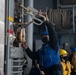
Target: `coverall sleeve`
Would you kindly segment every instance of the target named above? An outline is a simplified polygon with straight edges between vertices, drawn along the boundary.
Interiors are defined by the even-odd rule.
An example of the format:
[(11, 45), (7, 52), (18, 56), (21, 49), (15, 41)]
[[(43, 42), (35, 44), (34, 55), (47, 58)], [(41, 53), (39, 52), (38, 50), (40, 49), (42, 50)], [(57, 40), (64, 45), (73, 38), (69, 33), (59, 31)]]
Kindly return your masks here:
[(37, 60), (38, 58), (38, 51), (36, 52), (31, 51), (28, 47), (27, 49), (24, 49), (24, 50), (27, 54), (29, 57), (29, 58)]
[(59, 47), (58, 42), (58, 38), (57, 34), (55, 30), (55, 28), (53, 24), (47, 21), (46, 20), (46, 24), (45, 24), (47, 27), (49, 35), (50, 41), (51, 42), (49, 42), (52, 49), (57, 50), (58, 50), (58, 45)]

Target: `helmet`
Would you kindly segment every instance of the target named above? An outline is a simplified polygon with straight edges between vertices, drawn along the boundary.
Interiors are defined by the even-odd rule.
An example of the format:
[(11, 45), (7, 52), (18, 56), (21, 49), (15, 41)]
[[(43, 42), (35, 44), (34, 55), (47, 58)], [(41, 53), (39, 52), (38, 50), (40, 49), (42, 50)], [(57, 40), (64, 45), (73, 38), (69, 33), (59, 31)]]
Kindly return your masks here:
[(44, 35), (49, 35), (48, 31), (45, 31), (41, 34)]
[(62, 49), (60, 49), (60, 56), (63, 55), (67, 55), (68, 54), (66, 50)]
[(76, 51), (76, 47), (71, 47), (71, 51), (74, 52)]

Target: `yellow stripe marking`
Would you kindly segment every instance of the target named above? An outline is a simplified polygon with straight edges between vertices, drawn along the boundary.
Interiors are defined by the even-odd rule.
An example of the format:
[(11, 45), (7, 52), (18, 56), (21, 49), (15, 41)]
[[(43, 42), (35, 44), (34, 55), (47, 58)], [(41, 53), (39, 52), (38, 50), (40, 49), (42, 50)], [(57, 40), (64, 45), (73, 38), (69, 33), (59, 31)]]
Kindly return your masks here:
[(8, 20), (14, 22), (14, 18), (10, 16), (8, 16)]

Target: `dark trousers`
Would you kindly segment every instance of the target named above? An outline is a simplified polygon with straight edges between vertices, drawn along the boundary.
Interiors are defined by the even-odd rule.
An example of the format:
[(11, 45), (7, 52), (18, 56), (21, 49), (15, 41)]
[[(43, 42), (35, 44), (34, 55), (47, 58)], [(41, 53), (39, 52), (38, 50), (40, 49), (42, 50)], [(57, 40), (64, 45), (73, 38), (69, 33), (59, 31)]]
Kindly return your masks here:
[(54, 65), (54, 66), (44, 69), (45, 75), (63, 75), (62, 70), (62, 69), (61, 65)]
[(32, 67), (32, 68), (29, 75), (40, 75), (40, 71), (34, 67)]
[(76, 72), (72, 71), (71, 74), (72, 75), (76, 75)]
[(44, 71), (45, 73), (45, 75), (62, 75), (62, 71), (60, 70), (52, 70), (54, 71), (49, 70), (48, 71)]

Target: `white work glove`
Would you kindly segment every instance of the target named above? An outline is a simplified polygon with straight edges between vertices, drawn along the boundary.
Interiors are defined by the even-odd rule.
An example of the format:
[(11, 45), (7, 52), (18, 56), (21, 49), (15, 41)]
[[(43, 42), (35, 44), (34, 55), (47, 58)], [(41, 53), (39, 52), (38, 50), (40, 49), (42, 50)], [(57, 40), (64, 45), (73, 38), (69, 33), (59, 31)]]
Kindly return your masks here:
[(23, 44), (22, 42), (22, 47), (26, 49), (28, 48), (27, 44), (24, 42)]
[(45, 75), (44, 71), (40, 71), (40, 75)]
[(39, 65), (40, 64), (36, 64), (36, 66), (40, 71), (40, 75), (45, 75), (44, 71), (41, 71)]
[(40, 69), (39, 68), (39, 64), (36, 64), (36, 68)]
[(37, 13), (43, 15), (45, 17), (44, 20), (45, 21), (49, 21), (49, 20), (48, 16), (46, 12), (42, 12), (41, 10)]

